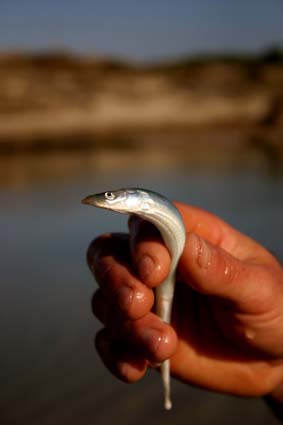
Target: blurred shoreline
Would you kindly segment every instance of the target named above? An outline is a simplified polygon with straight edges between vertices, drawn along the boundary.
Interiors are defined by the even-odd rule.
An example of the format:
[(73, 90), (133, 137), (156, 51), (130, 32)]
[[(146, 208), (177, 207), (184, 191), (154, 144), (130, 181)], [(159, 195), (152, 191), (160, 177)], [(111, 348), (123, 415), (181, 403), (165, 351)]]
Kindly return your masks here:
[(271, 54), (256, 58), (236, 57), (211, 57), (195, 59), (181, 59), (177, 62), (168, 62), (148, 65), (119, 62), (112, 59), (105, 60), (60, 53), (47, 52), (35, 54), (0, 54), (0, 145), (21, 141), (23, 146), (31, 139), (40, 139), (65, 138), (82, 135), (89, 138), (118, 132), (160, 128), (185, 128), (236, 124), (253, 125), (268, 120), (283, 121), (283, 59), (274, 57)]
[(0, 139), (1, 181), (7, 180), (9, 164), (14, 169), (13, 164), (22, 164), (23, 169), (33, 161), (48, 156), (49, 170), (54, 166), (54, 155), (60, 156), (62, 163), (68, 154), (70, 159), (74, 155), (95, 157), (96, 163), (105, 153), (110, 157), (130, 157), (133, 153), (149, 162), (150, 157), (164, 158), (165, 163), (192, 159), (196, 163), (209, 163), (217, 167), (225, 163), (225, 156), (239, 165), (248, 157), (253, 162), (256, 153), (260, 163), (264, 160), (269, 168), (276, 172), (283, 170), (283, 53), (271, 49), (260, 56), (207, 56), (153, 64), (126, 63), (119, 60), (77, 56), (62, 52), (28, 53), (0, 53)]

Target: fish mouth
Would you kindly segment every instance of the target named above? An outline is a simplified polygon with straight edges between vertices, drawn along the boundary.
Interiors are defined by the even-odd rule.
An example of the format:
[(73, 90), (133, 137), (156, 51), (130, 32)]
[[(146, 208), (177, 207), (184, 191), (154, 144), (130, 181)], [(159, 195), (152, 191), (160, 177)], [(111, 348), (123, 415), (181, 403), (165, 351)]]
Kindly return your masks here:
[(95, 195), (89, 195), (87, 196), (81, 200), (82, 205), (83, 204), (90, 205), (94, 205), (96, 201), (95, 200)]
[(88, 205), (99, 208), (111, 210), (112, 209), (110, 204), (108, 200), (106, 199), (105, 198), (105, 192), (97, 194), (92, 194), (85, 197), (81, 202), (83, 204)]
[(105, 199), (100, 194), (97, 194), (93, 195), (89, 195), (85, 197), (85, 198), (81, 200), (81, 203), (84, 204), (93, 206), (98, 207), (105, 207)]

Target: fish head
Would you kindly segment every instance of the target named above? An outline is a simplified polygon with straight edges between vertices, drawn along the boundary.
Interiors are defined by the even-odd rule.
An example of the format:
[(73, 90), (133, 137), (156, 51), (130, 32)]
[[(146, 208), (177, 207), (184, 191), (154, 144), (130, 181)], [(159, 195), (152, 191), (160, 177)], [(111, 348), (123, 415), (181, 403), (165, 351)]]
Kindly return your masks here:
[(145, 211), (150, 207), (150, 199), (148, 195), (145, 190), (139, 189), (118, 189), (120, 190), (108, 191), (88, 196), (82, 200), (82, 203), (105, 209), (110, 210), (121, 213), (134, 214)]

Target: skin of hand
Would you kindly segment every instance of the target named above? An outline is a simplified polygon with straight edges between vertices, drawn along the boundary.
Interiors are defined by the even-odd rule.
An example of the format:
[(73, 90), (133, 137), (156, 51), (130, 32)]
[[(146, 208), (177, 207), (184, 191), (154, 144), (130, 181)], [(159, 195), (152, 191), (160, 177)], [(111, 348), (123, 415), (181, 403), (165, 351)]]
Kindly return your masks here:
[(126, 382), (134, 382), (140, 379), (149, 367), (153, 367), (170, 357), (171, 361), (171, 374), (184, 382), (217, 391), (244, 396), (258, 396), (274, 392), (278, 394), (283, 387), (283, 271), (281, 265), (270, 252), (217, 217), (198, 208), (176, 203), (185, 223), (187, 235), (185, 248), (178, 266), (171, 325), (163, 323), (154, 313), (154, 288), (162, 283), (170, 268), (170, 256), (158, 232), (151, 224), (131, 216), (129, 223), (130, 234), (109, 234), (101, 236), (92, 242), (87, 253), (88, 264), (99, 286), (92, 299), (93, 313), (105, 326), (96, 334), (95, 343), (98, 352), (107, 368), (120, 379)]

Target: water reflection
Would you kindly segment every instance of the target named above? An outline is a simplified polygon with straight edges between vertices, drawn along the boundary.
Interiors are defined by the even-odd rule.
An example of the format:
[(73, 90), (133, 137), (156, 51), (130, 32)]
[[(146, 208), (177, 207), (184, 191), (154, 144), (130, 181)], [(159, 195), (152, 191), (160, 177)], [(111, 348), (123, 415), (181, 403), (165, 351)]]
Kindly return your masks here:
[(145, 423), (206, 424), (211, 423), (236, 425), (239, 419), (256, 425), (277, 424), (261, 400), (241, 400), (209, 393), (174, 382), (173, 387), (174, 409), (171, 413), (163, 412), (160, 380), (156, 373), (151, 373), (141, 382), (133, 386), (127, 386), (118, 382), (105, 371), (92, 347), (93, 333), (100, 326), (91, 318), (90, 305), (93, 283), (85, 264), (85, 250), (90, 240), (101, 232), (126, 230), (126, 218), (81, 206), (80, 199), (86, 194), (114, 187), (133, 186), (148, 187), (185, 202), (199, 205), (221, 216), (236, 227), (256, 238), (280, 255), (282, 243), (280, 232), (283, 211), (282, 180), (270, 180), (255, 167), (253, 160), (240, 168), (229, 166), (207, 168), (205, 163), (198, 167), (193, 162), (183, 161), (172, 153), (170, 158), (161, 151), (140, 154), (109, 152), (88, 155), (46, 158), (33, 158), (29, 166), (24, 158), (14, 159), (15, 180), (7, 179), (1, 190), (1, 234), (0, 245), (3, 259), (0, 272), (1, 290), (0, 306), (1, 322), (0, 420), (4, 424), (81, 424), (113, 422), (120, 424)]
[(282, 175), (283, 167), (280, 145), (278, 141), (278, 153), (271, 151), (264, 143), (260, 144), (256, 143), (259, 137), (263, 138), (265, 133), (257, 131), (250, 132), (246, 130), (230, 127), (226, 129), (200, 129), (175, 132), (170, 131), (164, 132), (145, 133), (134, 137), (130, 135), (124, 136), (125, 140), (117, 137), (111, 141), (98, 141), (94, 148), (89, 145), (85, 145), (84, 140), (78, 145), (77, 140), (74, 150), (71, 143), (68, 150), (58, 149), (43, 151), (33, 149), (29, 151), (19, 151), (16, 155), (12, 152), (0, 155), (0, 188), (18, 188), (41, 183), (48, 183), (58, 181), (67, 181), (87, 176), (90, 178), (97, 174), (111, 174), (115, 168), (122, 174), (124, 169), (145, 172), (149, 170), (156, 173), (162, 173), (164, 169), (171, 170), (179, 169), (208, 170), (231, 170), (247, 169), (271, 175)]

